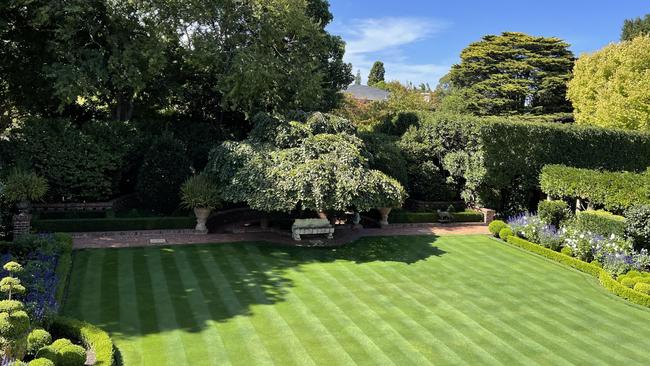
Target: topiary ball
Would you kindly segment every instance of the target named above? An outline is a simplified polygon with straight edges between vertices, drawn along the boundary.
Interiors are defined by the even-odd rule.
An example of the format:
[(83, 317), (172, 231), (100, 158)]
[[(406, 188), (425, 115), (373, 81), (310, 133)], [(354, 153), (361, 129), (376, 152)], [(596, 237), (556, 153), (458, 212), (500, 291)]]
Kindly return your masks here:
[(48, 346), (52, 342), (52, 338), (49, 332), (43, 329), (33, 329), (29, 334), (27, 338), (27, 351), (29, 355), (34, 355), (42, 348)]
[(502, 240), (506, 241), (508, 237), (513, 236), (514, 236), (514, 233), (510, 227), (505, 227), (499, 231), (499, 236)]
[(28, 366), (55, 366), (54, 362), (46, 358), (38, 358), (33, 360), (28, 363)]
[(15, 300), (1, 300), (0, 303), (0, 312), (4, 312), (11, 313), (15, 311), (20, 311), (25, 309), (24, 305), (22, 302)]
[(634, 286), (634, 290), (645, 294), (650, 295), (650, 283), (646, 283), (640, 282)]
[(561, 253), (566, 255), (569, 256), (573, 257), (573, 251), (570, 247), (566, 246), (561, 248)]
[(500, 220), (494, 220), (489, 224), (488, 228), (491, 233), (497, 238), (499, 234), (502, 229), (507, 227), (507, 225), (504, 221)]
[(71, 345), (66, 346), (59, 350), (57, 356), (57, 365), (74, 366), (83, 366), (86, 361), (86, 351), (82, 346), (76, 345), (71, 344)]
[(626, 276), (620, 280), (620, 283), (624, 286), (628, 287), (629, 288), (634, 288), (640, 277), (634, 277)]

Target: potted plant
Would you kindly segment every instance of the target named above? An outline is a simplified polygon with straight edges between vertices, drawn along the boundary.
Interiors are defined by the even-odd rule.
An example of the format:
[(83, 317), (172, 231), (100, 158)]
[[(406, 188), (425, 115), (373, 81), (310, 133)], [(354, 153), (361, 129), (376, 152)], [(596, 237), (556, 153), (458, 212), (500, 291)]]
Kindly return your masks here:
[(216, 183), (211, 178), (203, 174), (190, 177), (181, 187), (181, 201), (183, 206), (187, 208), (193, 209), (197, 220), (196, 231), (207, 231), (206, 222), (212, 210), (221, 206), (221, 201), (220, 194)]
[(46, 180), (32, 172), (20, 169), (14, 169), (9, 175), (6, 180), (3, 193), (9, 202), (15, 203), (18, 209), (23, 213), (28, 213), (30, 206), (30, 202), (41, 200), (45, 195), (48, 189), (48, 185)]

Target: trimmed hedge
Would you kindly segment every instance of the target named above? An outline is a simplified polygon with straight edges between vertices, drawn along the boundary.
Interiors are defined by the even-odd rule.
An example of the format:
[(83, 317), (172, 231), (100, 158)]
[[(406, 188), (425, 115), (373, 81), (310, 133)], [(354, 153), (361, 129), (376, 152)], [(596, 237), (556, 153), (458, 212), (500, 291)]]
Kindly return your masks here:
[(194, 228), (196, 223), (195, 218), (191, 217), (140, 217), (136, 218), (115, 218), (93, 219), (52, 220), (36, 220), (32, 223), (32, 227), (39, 232), (85, 232), (108, 231), (156, 230), (189, 229)]
[(611, 277), (611, 275), (601, 268), (597, 266), (549, 249), (543, 247), (539, 245), (511, 235), (506, 242), (512, 245), (530, 251), (550, 259), (564, 264), (591, 275), (597, 278), (603, 287), (616, 295), (636, 304), (641, 305), (646, 307), (650, 307), (650, 296), (636, 291), (623, 285)]
[(55, 239), (59, 242), (62, 249), (58, 259), (57, 266), (55, 272), (57, 279), (57, 286), (55, 296), (59, 308), (62, 308), (69, 276), (72, 265), (72, 247), (73, 241), (70, 235), (59, 233), (55, 233)]
[(593, 204), (604, 206), (608, 210), (621, 211), (634, 205), (650, 203), (650, 172), (639, 174), (631, 172), (616, 172), (574, 168), (561, 165), (546, 165), (540, 173), (540, 184), (543, 192), (554, 197), (578, 198), (587, 200)]
[[(417, 212), (400, 211), (389, 214), (389, 222), (397, 224), (400, 223), (437, 223), (439, 218), (437, 212)], [(473, 211), (465, 211), (463, 212), (458, 212), (452, 213), (455, 222), (483, 222), (483, 215), (481, 212)]]
[(88, 349), (92, 350), (95, 355), (96, 359), (95, 366), (111, 366), (115, 364), (114, 353), (115, 352), (113, 343), (109, 335), (99, 328), (89, 323), (75, 319), (64, 317), (56, 317), (53, 321), (50, 327), (50, 331), (56, 338), (63, 337), (74, 340), (78, 340)]
[(626, 224), (626, 219), (622, 216), (615, 215), (609, 212), (600, 210), (587, 210), (578, 212), (575, 224), (577, 229), (594, 232), (607, 237), (613, 234), (620, 237), (624, 236)]

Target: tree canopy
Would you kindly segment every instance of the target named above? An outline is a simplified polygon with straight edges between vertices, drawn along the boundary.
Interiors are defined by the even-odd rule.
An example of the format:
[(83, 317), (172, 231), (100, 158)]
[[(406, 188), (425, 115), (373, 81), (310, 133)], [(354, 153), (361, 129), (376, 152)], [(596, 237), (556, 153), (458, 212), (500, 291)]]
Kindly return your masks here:
[(650, 14), (646, 14), (643, 18), (639, 17), (635, 19), (629, 19), (625, 20), (623, 25), (621, 37), (621, 41), (628, 41), (633, 39), (638, 36), (643, 35), (650, 35)]
[(368, 78), (368, 84), (369, 86), (373, 86), (378, 83), (380, 82), (384, 82), (385, 80), (385, 68), (383, 62), (379, 61), (376, 61), (373, 65), (370, 71)]
[(570, 79), (574, 58), (568, 44), (558, 38), (537, 37), (515, 32), (505, 32), (500, 35), (487, 35), (480, 41), (471, 44), (461, 52), (461, 63), (453, 66), (445, 81), (447, 92), (465, 101), (468, 111), (481, 115), (493, 115), (523, 113), (552, 113), (570, 111), (572, 106), (566, 100), (566, 82)]
[(213, 175), (221, 185), (224, 199), (231, 202), (245, 202), (252, 208), (264, 211), (291, 211), (298, 208), (318, 211), (355, 209), (364, 210), (380, 207), (400, 207), (407, 193), (399, 182), (379, 171), (368, 168), (368, 153), (363, 142), (355, 133), (355, 127), (345, 119), (326, 114), (315, 113), (293, 121), (259, 113), (254, 119), (254, 127), (248, 139), (242, 142), (225, 142), (212, 151), (206, 172)]
[(256, 0), (243, 2), (235, 0), (151, 0), (119, 1), (103, 0), (89, 1), (7, 0), (0, 4), (0, 91), (2, 115), (19, 112), (32, 115), (107, 116), (121, 120), (148, 113), (185, 113), (194, 116), (211, 117), (225, 111), (237, 111), (252, 114), (259, 111), (282, 111), (296, 108), (329, 110), (338, 103), (340, 89), (352, 81), (351, 66), (343, 62), (344, 43), (340, 37), (330, 35), (324, 28), (333, 20), (326, 0)]
[(630, 41), (617, 44), (612, 44), (592, 54), (583, 56), (576, 62), (573, 79), (569, 82), (568, 95), (574, 106), (576, 122), (580, 124), (636, 130), (650, 130), (650, 74), (648, 70), (650, 63), (650, 36), (639, 36)]

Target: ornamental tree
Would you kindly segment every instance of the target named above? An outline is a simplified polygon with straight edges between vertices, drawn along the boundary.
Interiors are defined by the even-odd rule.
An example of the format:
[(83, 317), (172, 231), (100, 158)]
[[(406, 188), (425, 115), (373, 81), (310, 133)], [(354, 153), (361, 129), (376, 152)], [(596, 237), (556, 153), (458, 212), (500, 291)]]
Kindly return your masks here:
[(575, 108), (575, 119), (578, 124), (593, 125), (609, 128), (614, 128), (650, 131), (650, 71), (650, 36), (641, 36), (630, 41), (617, 44), (612, 44), (592, 54), (582, 56), (576, 63), (574, 70), (574, 76), (568, 85), (568, 96)]
[(347, 120), (328, 114), (315, 113), (298, 121), (290, 121), (260, 113), (253, 119), (254, 127), (248, 139), (242, 142), (225, 142), (212, 151), (206, 171), (217, 179), (224, 199), (233, 202), (245, 202), (252, 208), (264, 211), (281, 211), (288, 212), (298, 208), (318, 211), (335, 210), (339, 211), (351, 208), (362, 210), (380, 207), (396, 207), (402, 204), (406, 194), (400, 183), (383, 173), (369, 168), (367, 152), (363, 141), (356, 135), (354, 126)]
[(531, 112), (536, 113), (551, 113), (571, 111), (571, 105), (565, 100), (566, 84), (570, 77), (574, 59), (567, 43), (558, 38), (538, 37), (516, 32), (505, 32), (500, 35), (487, 35), (480, 41), (471, 44), (461, 52), (461, 62), (453, 66), (449, 75), (445, 80), (450, 90), (461, 89), (468, 104), (469, 111), (481, 115), (493, 115)]
[(368, 78), (368, 86), (372, 86), (380, 82), (384, 82), (385, 80), (385, 68), (383, 62), (379, 61), (376, 61), (373, 65), (370, 71)]

